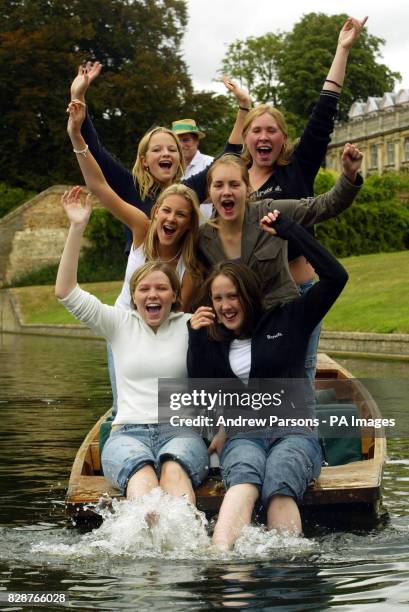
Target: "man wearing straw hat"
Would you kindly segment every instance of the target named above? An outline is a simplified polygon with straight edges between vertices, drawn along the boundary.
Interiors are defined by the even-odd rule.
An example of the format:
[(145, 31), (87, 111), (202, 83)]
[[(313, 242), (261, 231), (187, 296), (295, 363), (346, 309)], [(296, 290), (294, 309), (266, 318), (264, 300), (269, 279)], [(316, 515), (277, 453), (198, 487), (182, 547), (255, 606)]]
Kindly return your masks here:
[(181, 146), (184, 158), (186, 169), (183, 178), (186, 179), (204, 169), (213, 161), (213, 157), (203, 154), (199, 150), (199, 140), (205, 137), (205, 134), (199, 130), (195, 120), (191, 119), (183, 119), (172, 122), (172, 131), (178, 136)]

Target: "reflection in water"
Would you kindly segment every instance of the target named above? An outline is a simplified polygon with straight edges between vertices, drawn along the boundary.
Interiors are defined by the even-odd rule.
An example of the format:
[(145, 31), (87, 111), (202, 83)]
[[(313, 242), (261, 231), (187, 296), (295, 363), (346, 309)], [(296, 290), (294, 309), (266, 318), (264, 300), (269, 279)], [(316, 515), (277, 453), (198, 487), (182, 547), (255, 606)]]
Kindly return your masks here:
[[(162, 517), (154, 531), (143, 528), (144, 509), (125, 504), (96, 531), (82, 533), (65, 518), (64, 497), (70, 466), (77, 448), (91, 425), (110, 405), (110, 392), (105, 363), (105, 345), (99, 341), (0, 335), (0, 403), (2, 422), (0, 430), (0, 473), (2, 500), (0, 508), (0, 589), (19, 591), (67, 591), (73, 606), (83, 610), (202, 610), (228, 608), (248, 609), (324, 610), (334, 606), (344, 610), (386, 609), (407, 604), (409, 564), (409, 453), (407, 440), (391, 439), (388, 443), (389, 461), (385, 469), (384, 490), (390, 523), (368, 532), (339, 532), (321, 531), (309, 539), (288, 539), (266, 533), (261, 527), (251, 526), (241, 537), (234, 552), (221, 555), (212, 549), (201, 515), (180, 500), (161, 506)], [(399, 364), (359, 361), (355, 365), (344, 364), (358, 376), (388, 380), (408, 378)], [(401, 405), (399, 417), (407, 419), (407, 404)]]

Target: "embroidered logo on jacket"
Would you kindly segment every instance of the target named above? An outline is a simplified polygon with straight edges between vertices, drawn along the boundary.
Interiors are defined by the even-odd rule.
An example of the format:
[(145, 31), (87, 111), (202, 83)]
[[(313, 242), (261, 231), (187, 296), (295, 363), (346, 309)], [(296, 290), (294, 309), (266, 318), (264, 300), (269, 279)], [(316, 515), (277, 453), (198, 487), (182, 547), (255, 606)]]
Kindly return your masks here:
[(283, 334), (281, 332), (277, 332), (277, 333), (273, 335), (267, 334), (266, 338), (269, 340), (276, 339), (280, 337), (283, 337)]

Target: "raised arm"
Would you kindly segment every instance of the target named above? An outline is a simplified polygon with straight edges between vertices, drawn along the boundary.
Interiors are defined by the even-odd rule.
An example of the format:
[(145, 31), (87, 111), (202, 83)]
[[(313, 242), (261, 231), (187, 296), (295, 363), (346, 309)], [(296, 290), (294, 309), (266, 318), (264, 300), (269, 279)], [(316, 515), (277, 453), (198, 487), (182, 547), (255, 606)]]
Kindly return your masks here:
[(314, 195), (314, 180), (324, 160), (334, 127), (339, 97), (342, 89), (349, 52), (355, 42), (359, 36), (367, 18), (363, 18), (362, 22), (350, 17), (344, 24), (339, 34), (337, 48), (329, 71), (318, 100), (311, 113), (294, 153), (294, 158), (297, 162), (304, 177), (306, 190), (301, 195)]
[(80, 167), (88, 188), (111, 213), (130, 228), (132, 232), (134, 245), (139, 246), (143, 241), (145, 237), (149, 223), (147, 216), (142, 211), (126, 202), (114, 192), (105, 179), (104, 175), (89, 149), (81, 133), (81, 126), (85, 116), (85, 107), (83, 102), (76, 100), (71, 102), (68, 108), (69, 116), (67, 130), (71, 140)]
[(75, 187), (68, 192), (65, 192), (62, 197), (62, 204), (70, 223), (70, 227), (58, 270), (55, 287), (55, 294), (57, 298), (62, 299), (66, 298), (77, 285), (77, 277), (78, 263), (83, 235), (91, 214), (91, 204), (89, 196), (86, 200), (83, 207), (81, 203), (81, 187)]
[(243, 88), (226, 76), (224, 76), (223, 81), (229, 92), (232, 92), (238, 104), (238, 109), (235, 123), (228, 140), (228, 145), (243, 145), (243, 141), (242, 134), (244, 123), (248, 113), (252, 106), (252, 99), (247, 89)]
[(340, 93), (343, 85), (348, 57), (350, 50), (358, 38), (368, 18), (366, 16), (362, 21), (349, 17), (344, 24), (339, 34), (337, 46), (333, 61), (324, 84), (323, 89)]
[(303, 328), (307, 334), (311, 331), (329, 310), (343, 289), (348, 279), (348, 275), (346, 271), (333, 255), (329, 252), (301, 226), (287, 216), (279, 214), (276, 209), (261, 220), (261, 227), (270, 233), (275, 234), (285, 240), (291, 239), (301, 253), (311, 262), (319, 277), (319, 282), (315, 283), (313, 287), (301, 297), (285, 305), (302, 314)]
[(343, 173), (331, 190), (327, 192), (314, 197), (297, 200), (268, 200), (260, 202), (260, 209), (261, 217), (276, 208), (292, 218), (302, 225), (307, 227), (330, 218), (337, 216), (351, 205), (362, 185), (362, 179), (358, 172), (361, 165), (363, 156), (357, 147), (349, 143), (344, 146), (344, 150), (341, 158), (342, 162)]
[[(131, 172), (113, 157), (102, 144), (87, 111), (81, 127), (81, 132), (93, 155), (100, 167), (110, 187), (123, 199), (133, 205), (138, 207), (147, 212), (143, 207), (140, 197), (138, 185), (135, 184)], [(79, 100), (85, 104), (85, 95), (90, 85), (98, 76), (102, 69), (102, 65), (98, 62), (88, 62), (83, 66), (79, 66), (77, 74), (71, 85), (71, 100)]]

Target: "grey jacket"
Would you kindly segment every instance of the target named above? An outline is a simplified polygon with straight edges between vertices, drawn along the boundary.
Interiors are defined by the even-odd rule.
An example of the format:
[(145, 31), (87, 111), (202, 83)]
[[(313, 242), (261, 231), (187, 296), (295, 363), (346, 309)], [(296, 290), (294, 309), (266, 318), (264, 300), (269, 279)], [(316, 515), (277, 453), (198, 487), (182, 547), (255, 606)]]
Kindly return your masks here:
[[(294, 219), (303, 226), (308, 227), (314, 224), (336, 216), (349, 207), (362, 186), (362, 178), (358, 175), (356, 183), (352, 184), (343, 174), (331, 190), (318, 196), (296, 200), (263, 200), (247, 204), (243, 224), (240, 262), (249, 266), (257, 275), (261, 281), (265, 307), (269, 308), (279, 303), (292, 300), (299, 295), (297, 287), (290, 274), (287, 257), (287, 241), (281, 239), (268, 233), (259, 227), (260, 221), (262, 217), (272, 210), (276, 209)], [(217, 229), (209, 225), (202, 225), (200, 229), (199, 250), (206, 268), (210, 269), (214, 264), (227, 259), (217, 233)]]

